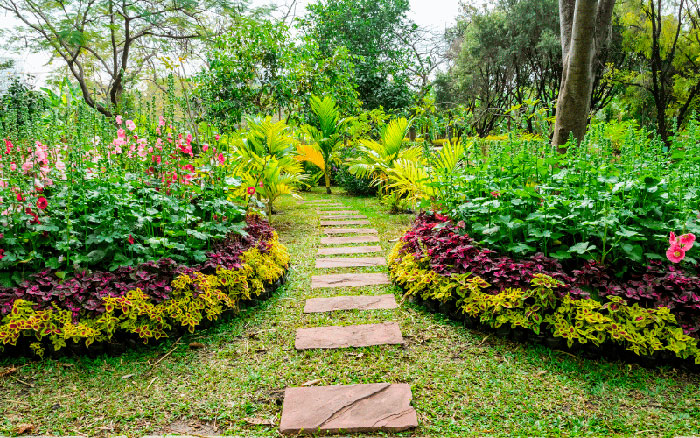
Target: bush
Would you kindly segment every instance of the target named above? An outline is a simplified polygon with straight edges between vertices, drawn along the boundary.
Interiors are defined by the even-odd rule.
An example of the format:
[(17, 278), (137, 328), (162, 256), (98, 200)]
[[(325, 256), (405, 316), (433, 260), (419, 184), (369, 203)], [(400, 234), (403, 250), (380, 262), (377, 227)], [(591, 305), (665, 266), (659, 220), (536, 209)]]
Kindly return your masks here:
[[(495, 328), (507, 325), (513, 328), (529, 329), (538, 335), (543, 331), (553, 336), (565, 339), (568, 345), (591, 343), (597, 345), (612, 343), (640, 355), (653, 355), (657, 352), (668, 351), (682, 359), (693, 358), (699, 365), (698, 332), (700, 320), (695, 304), (687, 305), (687, 289), (669, 288), (669, 281), (661, 281), (672, 273), (681, 274), (672, 266), (662, 268), (659, 264), (649, 268), (650, 287), (671, 306), (659, 305), (659, 301), (624, 299), (620, 296), (605, 293), (606, 283), (594, 284), (589, 276), (572, 276), (565, 272), (557, 261), (540, 255), (517, 261), (479, 247), (464, 231), (466, 225), (462, 223), (456, 225), (441, 215), (420, 215), (413, 227), (396, 246), (389, 258), (391, 276), (396, 283), (406, 289), (408, 295), (418, 295), (423, 299), (455, 304), (459, 312), (478, 319), (482, 323)], [(700, 285), (699, 278), (683, 276), (695, 291)], [(611, 272), (602, 270), (603, 276), (611, 276)]]
[[(378, 188), (371, 177), (360, 177), (349, 172), (348, 167), (344, 164), (341, 165), (333, 168), (333, 174), (335, 181), (351, 195), (364, 196), (372, 196), (376, 195)], [(353, 147), (347, 147), (341, 150), (341, 156), (343, 163), (347, 162), (347, 160), (358, 156), (359, 152)]]
[(83, 273), (62, 283), (53, 271), (45, 271), (15, 288), (0, 290), (0, 345), (29, 345), (40, 356), (49, 345), (56, 352), (69, 344), (89, 346), (96, 342), (109, 342), (135, 335), (145, 343), (165, 337), (171, 331), (184, 328), (191, 332), (205, 320), (214, 321), (225, 311), (238, 309), (241, 303), (265, 292), (265, 286), (273, 284), (282, 276), (289, 263), (289, 256), (285, 247), (278, 242), (276, 233), (266, 223), (252, 217), (248, 222), (245, 235), (232, 234), (209, 253), (205, 264), (192, 266), (177, 265), (171, 258), (145, 263), (133, 268), (126, 267), (110, 273), (100, 272)]

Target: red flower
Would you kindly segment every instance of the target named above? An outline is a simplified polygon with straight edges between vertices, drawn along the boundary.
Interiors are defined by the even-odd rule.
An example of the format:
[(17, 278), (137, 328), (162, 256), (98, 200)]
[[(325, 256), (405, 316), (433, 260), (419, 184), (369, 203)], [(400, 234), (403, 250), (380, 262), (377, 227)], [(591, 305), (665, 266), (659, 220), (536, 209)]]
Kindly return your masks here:
[(0, 259), (1, 261), (4, 257), (4, 249), (0, 249)]
[(44, 197), (42, 196), (38, 198), (37, 203), (37, 208), (41, 209), (42, 210), (46, 209), (48, 205), (47, 199)]
[(496, 191), (492, 191), (491, 194), (492, 196), (496, 198), (500, 197), (500, 192)]
[(256, 191), (255, 187), (251, 187), (253, 186), (247, 188), (247, 192), (249, 195), (253, 195), (257, 192)]
[(23, 199), (22, 195), (19, 193), (17, 193), (17, 201), (21, 202)]
[(132, 235), (130, 233), (128, 240), (129, 244), (133, 244), (132, 245), (136, 242), (135, 241)]

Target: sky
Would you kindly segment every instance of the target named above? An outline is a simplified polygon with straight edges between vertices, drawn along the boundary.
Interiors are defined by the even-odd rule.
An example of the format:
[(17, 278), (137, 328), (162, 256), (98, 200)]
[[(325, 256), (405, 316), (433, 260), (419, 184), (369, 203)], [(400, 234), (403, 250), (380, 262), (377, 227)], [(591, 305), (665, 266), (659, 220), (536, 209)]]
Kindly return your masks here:
[[(419, 26), (428, 28), (435, 31), (442, 31), (454, 23), (459, 11), (459, 0), (410, 0), (410, 8), (409, 17), (416, 22)], [(36, 77), (35, 84), (41, 86), (53, 67), (45, 65), (49, 59), (48, 54), (36, 53), (10, 53), (3, 49), (4, 45), (0, 39), (0, 57), (9, 56), (19, 61), (20, 69), (25, 73), (30, 73)], [(0, 19), (3, 23), (2, 27), (6, 29), (18, 21), (4, 13), (0, 13)], [(251, 0), (251, 5), (255, 7), (273, 3), (285, 4), (285, 0)], [(305, 7), (311, 0), (297, 0), (297, 16), (303, 15)]]

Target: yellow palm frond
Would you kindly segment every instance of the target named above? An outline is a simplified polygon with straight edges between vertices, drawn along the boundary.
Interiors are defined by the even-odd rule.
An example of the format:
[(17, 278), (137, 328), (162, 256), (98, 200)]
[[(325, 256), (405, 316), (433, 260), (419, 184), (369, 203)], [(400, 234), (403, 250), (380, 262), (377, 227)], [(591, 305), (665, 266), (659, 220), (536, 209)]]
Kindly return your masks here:
[(302, 162), (306, 161), (324, 170), (326, 164), (323, 156), (321, 152), (313, 145), (298, 145), (297, 150), (298, 154), (296, 158), (298, 161)]

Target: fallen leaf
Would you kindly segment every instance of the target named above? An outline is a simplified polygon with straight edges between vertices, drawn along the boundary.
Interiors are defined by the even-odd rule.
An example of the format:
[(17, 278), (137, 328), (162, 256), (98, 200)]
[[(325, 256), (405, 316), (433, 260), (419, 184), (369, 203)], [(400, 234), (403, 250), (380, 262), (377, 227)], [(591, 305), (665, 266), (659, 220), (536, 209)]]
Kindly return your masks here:
[(301, 385), (304, 386), (311, 386), (316, 385), (321, 382), (321, 379), (315, 379), (306, 382)]
[(9, 367), (11, 368), (7, 368), (0, 371), (0, 378), (8, 376), (17, 372), (18, 370), (18, 368), (14, 367)]
[(123, 379), (128, 379), (135, 376), (135, 374), (128, 374), (121, 377)]
[(20, 424), (20, 425), (16, 427), (15, 432), (19, 435), (30, 433), (34, 432), (35, 426), (31, 424)]
[(547, 373), (545, 372), (547, 371), (541, 370), (536, 373), (535, 374), (536, 377), (539, 377)]
[(248, 424), (255, 425), (260, 425), (273, 426), (274, 424), (273, 422), (267, 419), (261, 418), (255, 418), (247, 417), (244, 419)]
[(205, 345), (201, 343), (197, 342), (193, 342), (189, 344), (189, 348), (192, 349), (200, 349), (205, 348)]

